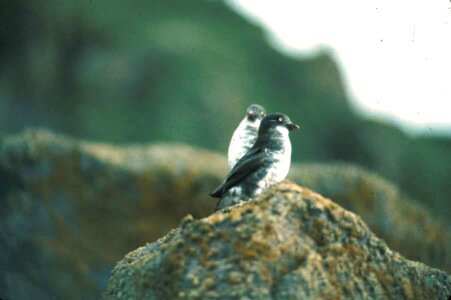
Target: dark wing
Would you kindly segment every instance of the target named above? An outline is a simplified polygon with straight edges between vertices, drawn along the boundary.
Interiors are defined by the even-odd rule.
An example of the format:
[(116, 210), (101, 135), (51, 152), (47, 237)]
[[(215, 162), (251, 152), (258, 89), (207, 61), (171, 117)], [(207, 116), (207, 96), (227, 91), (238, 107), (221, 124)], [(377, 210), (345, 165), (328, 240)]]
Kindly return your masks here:
[(253, 148), (237, 162), (234, 167), (229, 174), (226, 179), (220, 186), (210, 193), (210, 196), (218, 198), (222, 197), (223, 194), (232, 187), (239, 183), (243, 179), (252, 173), (256, 170), (263, 165), (265, 158), (265, 154), (262, 148)]

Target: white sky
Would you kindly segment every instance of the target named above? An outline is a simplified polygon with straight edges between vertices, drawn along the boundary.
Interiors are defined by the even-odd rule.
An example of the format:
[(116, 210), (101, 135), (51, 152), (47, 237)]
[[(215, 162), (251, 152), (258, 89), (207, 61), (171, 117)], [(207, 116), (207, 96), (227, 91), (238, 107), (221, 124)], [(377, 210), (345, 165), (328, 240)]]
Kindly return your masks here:
[(344, 0), (340, 1), (326, 0), (281, 0), (277, 1), (261, 0), (228, 0), (229, 4), (252, 21), (265, 27), (269, 33), (269, 38), (276, 48), (290, 55), (298, 56), (309, 55), (322, 48), (331, 48), (346, 80), (346, 89), (356, 108), (368, 116), (376, 116), (400, 125), (411, 133), (420, 132), (451, 135), (451, 0), (400, 0), (394, 1), (384, 0), (374, 1)]

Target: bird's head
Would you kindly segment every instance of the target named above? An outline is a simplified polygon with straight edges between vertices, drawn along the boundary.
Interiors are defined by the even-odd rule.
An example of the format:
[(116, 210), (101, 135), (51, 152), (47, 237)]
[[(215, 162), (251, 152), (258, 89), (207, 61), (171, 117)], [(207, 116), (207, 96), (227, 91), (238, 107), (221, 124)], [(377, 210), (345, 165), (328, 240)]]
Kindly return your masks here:
[(260, 105), (256, 104), (252, 104), (247, 108), (247, 112), (246, 116), (247, 120), (253, 122), (257, 120), (260, 121), (266, 116), (266, 112), (264, 108)]
[(262, 120), (259, 131), (259, 135), (274, 132), (284, 132), (288, 133), (290, 131), (301, 128), (300, 126), (293, 123), (288, 116), (282, 113), (270, 113)]

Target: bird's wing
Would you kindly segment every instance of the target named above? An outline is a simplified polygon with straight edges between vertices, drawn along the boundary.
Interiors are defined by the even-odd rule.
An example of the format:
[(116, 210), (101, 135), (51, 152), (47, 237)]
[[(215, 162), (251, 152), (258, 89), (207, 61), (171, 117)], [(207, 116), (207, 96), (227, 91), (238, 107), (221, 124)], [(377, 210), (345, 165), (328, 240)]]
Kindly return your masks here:
[(265, 154), (262, 148), (253, 148), (235, 164), (234, 168), (231, 171), (224, 182), (220, 186), (210, 193), (210, 196), (214, 197), (219, 198), (229, 189), (234, 186), (246, 177), (263, 165), (265, 158)]

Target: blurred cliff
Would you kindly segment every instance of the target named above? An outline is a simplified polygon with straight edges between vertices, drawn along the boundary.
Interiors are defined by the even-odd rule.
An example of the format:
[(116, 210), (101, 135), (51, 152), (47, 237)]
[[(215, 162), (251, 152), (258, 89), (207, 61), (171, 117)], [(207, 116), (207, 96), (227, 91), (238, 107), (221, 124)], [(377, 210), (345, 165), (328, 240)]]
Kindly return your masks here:
[(371, 169), (393, 181), (414, 198), (424, 201), (439, 215), (445, 218), (451, 214), (451, 170), (451, 139), (436, 137), (410, 138), (394, 127), (360, 118), (350, 107), (343, 88), (344, 83), (335, 63), (326, 51), (313, 58), (295, 60), (281, 55), (269, 46), (261, 29), (250, 24), (220, 1), (130, 1), (126, 2), (94, 1), (7, 0), (0, 3), (0, 15), (0, 137), (17, 132), (30, 125), (41, 125), (79, 137), (121, 143), (163, 140), (183, 142), (224, 152), (231, 134), (247, 105), (253, 102), (261, 103), (270, 111), (286, 112), (305, 129), (293, 136), (294, 160), (309, 161), (339, 160), (353, 162)]
[[(179, 224), (180, 219), (189, 212), (196, 218), (207, 217), (215, 203), (207, 194), (223, 177), (227, 170), (224, 155), (230, 136), (249, 103), (260, 103), (270, 111), (283, 111), (304, 127), (302, 131), (292, 135), (294, 161), (317, 162), (321, 164), (293, 164), (291, 179), (328, 197), (362, 217), (369, 227), (392, 248), (407, 257), (447, 271), (451, 268), (448, 217), (451, 212), (451, 139), (436, 137), (411, 138), (396, 128), (376, 121), (363, 120), (350, 107), (338, 67), (326, 50), (315, 57), (294, 60), (281, 55), (269, 46), (262, 30), (250, 24), (220, 1), (108, 1), (104, 0), (58, 1), (5, 0), (0, 2), (0, 198), (2, 205), (0, 211), (0, 291), (24, 300), (32, 294), (37, 298), (98, 299), (116, 262), (127, 252), (145, 243), (154, 241)], [(22, 130), (36, 125), (54, 130)]]

